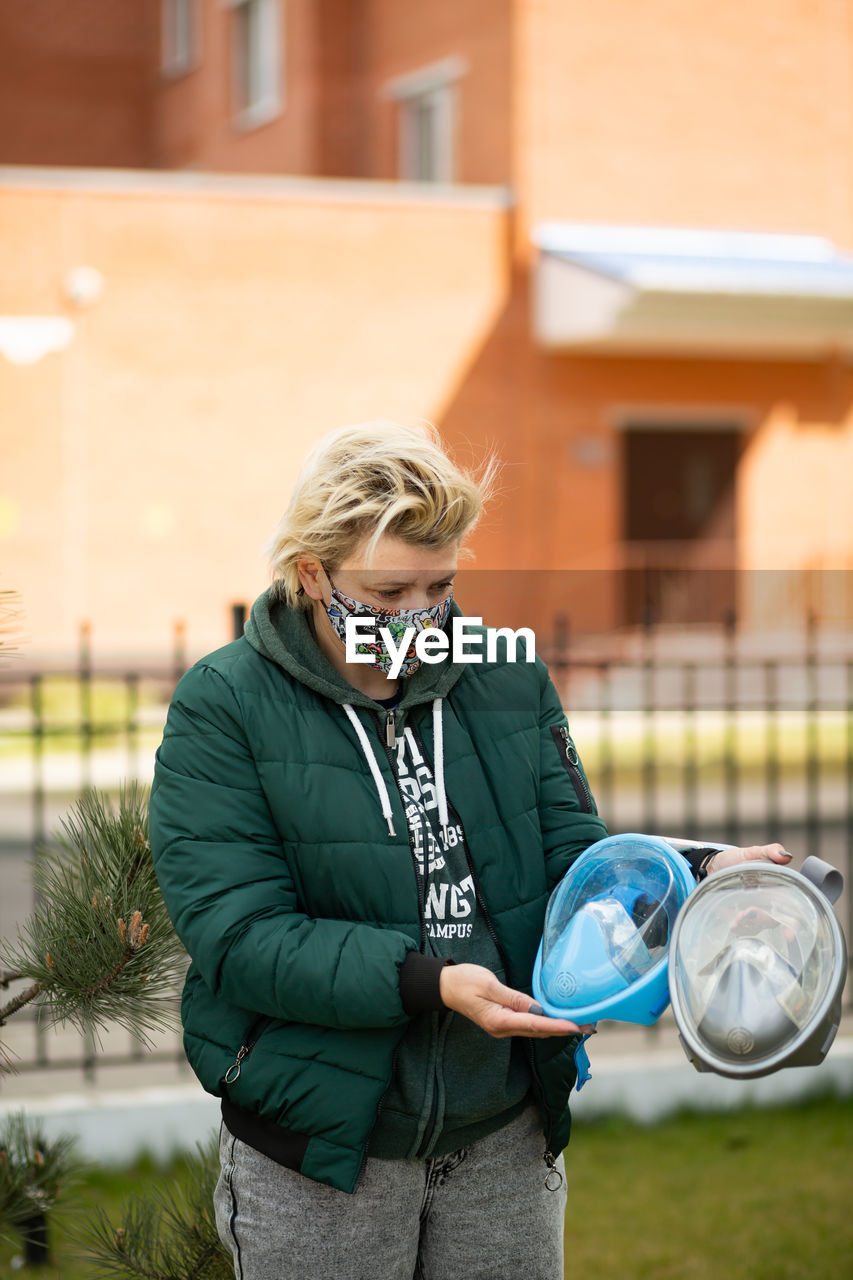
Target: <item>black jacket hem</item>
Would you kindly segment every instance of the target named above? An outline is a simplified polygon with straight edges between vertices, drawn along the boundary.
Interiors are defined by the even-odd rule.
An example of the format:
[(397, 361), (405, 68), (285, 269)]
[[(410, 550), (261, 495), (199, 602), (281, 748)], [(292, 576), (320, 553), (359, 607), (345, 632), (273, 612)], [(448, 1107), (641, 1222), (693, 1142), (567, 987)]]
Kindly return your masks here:
[(273, 1121), (239, 1107), (224, 1097), (221, 1102), (222, 1118), (229, 1132), (235, 1137), (284, 1167), (300, 1172), (309, 1141), (309, 1136), (282, 1126)]

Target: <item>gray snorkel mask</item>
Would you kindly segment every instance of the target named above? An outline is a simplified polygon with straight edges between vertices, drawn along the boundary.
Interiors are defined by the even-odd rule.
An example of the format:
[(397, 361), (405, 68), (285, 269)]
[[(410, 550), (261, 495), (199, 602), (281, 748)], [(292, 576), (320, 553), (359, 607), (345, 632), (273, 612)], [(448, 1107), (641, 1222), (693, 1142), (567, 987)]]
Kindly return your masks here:
[(772, 863), (750, 862), (716, 872), (693, 891), (676, 920), (670, 947), (669, 983), (672, 1008), (684, 1050), (696, 1069), (740, 1079), (765, 1075), (787, 1066), (816, 1065), (823, 1061), (839, 1026), (847, 960), (845, 940), (832, 908), (843, 887), (842, 874), (817, 858), (808, 858), (799, 872)]

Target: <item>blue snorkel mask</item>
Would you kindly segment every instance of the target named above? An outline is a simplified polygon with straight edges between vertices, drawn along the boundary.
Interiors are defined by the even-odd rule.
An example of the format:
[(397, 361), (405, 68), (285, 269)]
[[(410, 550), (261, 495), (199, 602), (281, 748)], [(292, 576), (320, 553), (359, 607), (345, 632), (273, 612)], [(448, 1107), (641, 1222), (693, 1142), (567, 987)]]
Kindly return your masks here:
[(678, 913), (696, 884), (689, 864), (664, 837), (637, 834), (609, 836), (588, 848), (575, 862), (550, 897), (533, 977), (533, 994), (546, 1014), (583, 1024), (596, 1023), (603, 1018), (649, 1025), (656, 1021), (669, 1003), (668, 966), (669, 946)]

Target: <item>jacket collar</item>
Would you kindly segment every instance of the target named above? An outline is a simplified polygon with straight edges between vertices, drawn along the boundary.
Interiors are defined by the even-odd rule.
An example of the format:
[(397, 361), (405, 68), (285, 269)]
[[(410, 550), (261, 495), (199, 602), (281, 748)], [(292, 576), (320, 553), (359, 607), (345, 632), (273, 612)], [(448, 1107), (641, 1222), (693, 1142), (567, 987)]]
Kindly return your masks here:
[[(376, 710), (378, 703), (348, 683), (326, 658), (316, 641), (311, 612), (293, 609), (282, 598), (274, 584), (255, 600), (245, 628), (246, 640), (265, 658), (276, 663), (301, 683), (339, 704), (347, 703)], [(454, 663), (449, 657), (439, 664), (423, 664), (415, 674), (406, 680), (399, 709), (404, 710), (445, 696), (467, 670), (466, 664)], [(449, 618), (465, 616), (454, 600), (449, 611)]]

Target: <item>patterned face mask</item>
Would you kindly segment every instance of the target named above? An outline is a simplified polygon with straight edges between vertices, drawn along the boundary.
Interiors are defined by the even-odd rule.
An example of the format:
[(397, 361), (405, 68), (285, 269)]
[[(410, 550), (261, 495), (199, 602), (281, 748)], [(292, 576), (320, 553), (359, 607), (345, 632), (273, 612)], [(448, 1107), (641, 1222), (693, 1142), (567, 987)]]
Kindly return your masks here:
[(402, 678), (411, 676), (420, 668), (421, 661), (416, 654), (414, 642), (421, 631), (444, 628), (452, 600), (452, 593), (436, 605), (418, 609), (398, 609), (381, 606), (374, 606), (359, 602), (336, 589), (327, 570), (325, 571), (331, 587), (331, 603), (325, 607), (332, 626), (342, 643), (346, 643), (346, 621), (348, 617), (369, 618), (375, 619), (376, 642), (357, 643), (356, 653), (370, 655), (372, 667), (388, 675), (393, 659), (392, 654), (387, 651), (379, 633), (379, 627), (387, 628), (396, 647), (402, 642), (407, 628), (414, 627), (415, 634), (407, 650), (399, 674)]

